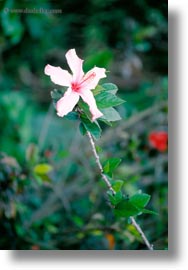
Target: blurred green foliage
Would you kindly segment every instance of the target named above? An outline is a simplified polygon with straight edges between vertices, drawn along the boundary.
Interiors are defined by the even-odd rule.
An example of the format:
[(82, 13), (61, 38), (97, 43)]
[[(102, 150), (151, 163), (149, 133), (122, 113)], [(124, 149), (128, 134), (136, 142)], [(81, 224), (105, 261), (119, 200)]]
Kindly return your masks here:
[[(143, 215), (137, 220), (156, 249), (164, 250), (168, 248), (167, 229), (168, 225), (167, 214), (167, 154), (151, 147), (147, 138), (151, 131), (160, 130), (167, 131), (167, 1), (136, 0), (130, 1), (113, 0), (63, 1), (21, 1), (7, 0), (0, 3), (0, 155), (0, 249), (7, 249), (125, 249), (145, 249), (138, 233), (124, 218), (115, 217), (109, 205), (108, 198), (105, 194), (106, 188), (100, 179), (86, 138), (81, 136), (77, 124), (66, 119), (58, 118), (51, 103), (50, 92), (54, 86), (44, 73), (45, 64), (59, 65), (67, 69), (64, 55), (69, 48), (76, 48), (80, 57), (85, 59), (84, 66), (86, 71), (94, 66), (105, 67), (109, 71), (107, 81), (117, 84), (120, 90), (118, 95), (127, 101), (117, 108), (123, 119), (111, 127), (102, 126), (103, 132), (102, 137), (98, 142), (98, 149), (102, 162), (107, 170), (110, 165), (105, 160), (113, 158), (122, 160), (120, 166), (113, 171), (117, 179), (123, 179), (123, 189), (125, 194), (132, 196), (140, 190), (151, 195), (149, 209), (156, 211), (159, 215)], [(43, 12), (14, 12), (17, 9), (26, 9), (43, 9)], [(61, 11), (60, 13), (44, 12), (52, 9)], [(59, 85), (56, 90), (62, 90)]]

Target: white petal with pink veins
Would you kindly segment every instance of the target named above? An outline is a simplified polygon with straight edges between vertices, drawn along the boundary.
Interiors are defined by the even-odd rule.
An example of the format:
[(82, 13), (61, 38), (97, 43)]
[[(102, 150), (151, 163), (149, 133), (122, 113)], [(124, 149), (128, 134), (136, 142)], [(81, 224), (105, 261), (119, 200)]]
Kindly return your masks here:
[(96, 88), (94, 87), (96, 87), (98, 83), (101, 78), (105, 78), (106, 76), (105, 71), (107, 71), (103, 68), (94, 67), (94, 68), (87, 72), (83, 78), (82, 82), (81, 82), (80, 86), (82, 90), (91, 90)]
[(72, 76), (68, 71), (64, 70), (59, 67), (55, 67), (48, 64), (48, 66), (47, 64), (44, 71), (46, 75), (49, 75), (53, 83), (54, 82), (56, 84), (63, 86), (70, 86), (72, 80)]
[(59, 100), (58, 101), (56, 105), (57, 113), (58, 116), (62, 117), (66, 115), (73, 110), (73, 109), (78, 102), (79, 100), (79, 94), (73, 91), (69, 88), (65, 93), (63, 97)]
[(93, 121), (98, 118), (104, 115), (99, 111), (99, 109), (97, 107), (95, 99), (92, 92), (89, 90), (85, 91), (83, 91), (80, 95), (84, 102), (88, 104), (90, 111), (92, 115), (92, 119)]
[(68, 51), (65, 56), (66, 56), (67, 61), (70, 68), (73, 74), (73, 82), (75, 83), (79, 83), (79, 82), (82, 78), (84, 76), (83, 67), (82, 69), (83, 64), (83, 60), (78, 57), (76, 53), (75, 49), (72, 49)]

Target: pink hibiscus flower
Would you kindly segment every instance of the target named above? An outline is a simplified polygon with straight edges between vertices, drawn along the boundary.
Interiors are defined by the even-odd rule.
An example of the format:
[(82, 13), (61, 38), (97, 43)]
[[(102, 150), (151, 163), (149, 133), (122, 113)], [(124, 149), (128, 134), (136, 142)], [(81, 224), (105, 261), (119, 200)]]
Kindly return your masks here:
[(106, 77), (105, 73), (106, 69), (102, 68), (95, 67), (85, 74), (84, 75), (83, 68), (83, 60), (78, 57), (76, 53), (75, 49), (71, 49), (65, 55), (69, 66), (72, 72), (72, 76), (67, 70), (64, 70), (59, 67), (55, 67), (50, 65), (46, 65), (45, 70), (44, 69), (45, 74), (50, 76), (52, 82), (59, 85), (63, 86), (67, 86), (68, 88), (63, 97), (59, 99), (56, 105), (57, 112), (58, 116), (62, 117), (66, 115), (73, 110), (73, 109), (78, 102), (80, 97), (82, 98), (84, 102), (88, 104), (92, 117), (92, 122), (103, 115), (97, 107), (95, 99), (91, 90), (96, 87), (100, 79)]

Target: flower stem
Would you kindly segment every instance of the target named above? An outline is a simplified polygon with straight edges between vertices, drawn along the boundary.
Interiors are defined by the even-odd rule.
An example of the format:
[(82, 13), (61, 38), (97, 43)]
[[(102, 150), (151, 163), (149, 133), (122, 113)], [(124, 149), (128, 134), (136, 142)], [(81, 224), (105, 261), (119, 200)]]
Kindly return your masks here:
[(103, 174), (103, 169), (101, 164), (100, 159), (97, 153), (94, 141), (90, 132), (87, 131), (87, 136), (89, 137), (90, 145), (91, 143), (93, 153), (95, 157), (96, 162), (99, 168), (101, 176), (104, 181), (109, 189), (109, 191), (110, 189), (115, 196), (115, 192), (111, 185), (111, 184), (105, 174)]
[[(100, 160), (99, 155), (97, 153), (95, 143), (91, 134), (88, 130), (87, 132), (87, 135), (89, 139), (90, 145), (91, 143), (92, 151), (93, 152), (96, 162), (96, 163), (100, 171), (101, 176), (103, 180), (107, 186), (109, 190), (111, 190), (114, 195), (116, 194), (116, 193), (108, 179), (104, 173), (103, 175), (103, 169)], [(136, 221), (134, 217), (130, 217), (131, 222), (132, 224), (138, 232), (142, 238), (145, 244), (149, 250), (153, 250), (153, 245), (150, 244), (146, 236), (139, 225)]]
[(150, 244), (147, 238), (139, 225), (136, 221), (134, 217), (130, 217), (132, 224), (136, 229), (139, 233), (145, 243), (149, 250), (153, 250), (153, 245)]

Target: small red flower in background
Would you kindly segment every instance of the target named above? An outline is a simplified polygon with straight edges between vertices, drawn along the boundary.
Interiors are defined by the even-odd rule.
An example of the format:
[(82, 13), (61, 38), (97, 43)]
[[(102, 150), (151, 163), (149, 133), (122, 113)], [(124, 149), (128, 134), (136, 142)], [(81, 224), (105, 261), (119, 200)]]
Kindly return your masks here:
[(44, 155), (46, 158), (50, 158), (53, 154), (52, 151), (48, 150), (45, 150)]
[(154, 131), (149, 134), (149, 141), (152, 147), (158, 150), (159, 151), (163, 152), (167, 150), (167, 146), (168, 136), (167, 132), (163, 131)]
[(33, 250), (40, 250), (40, 247), (37, 245), (32, 245), (31, 248)]

